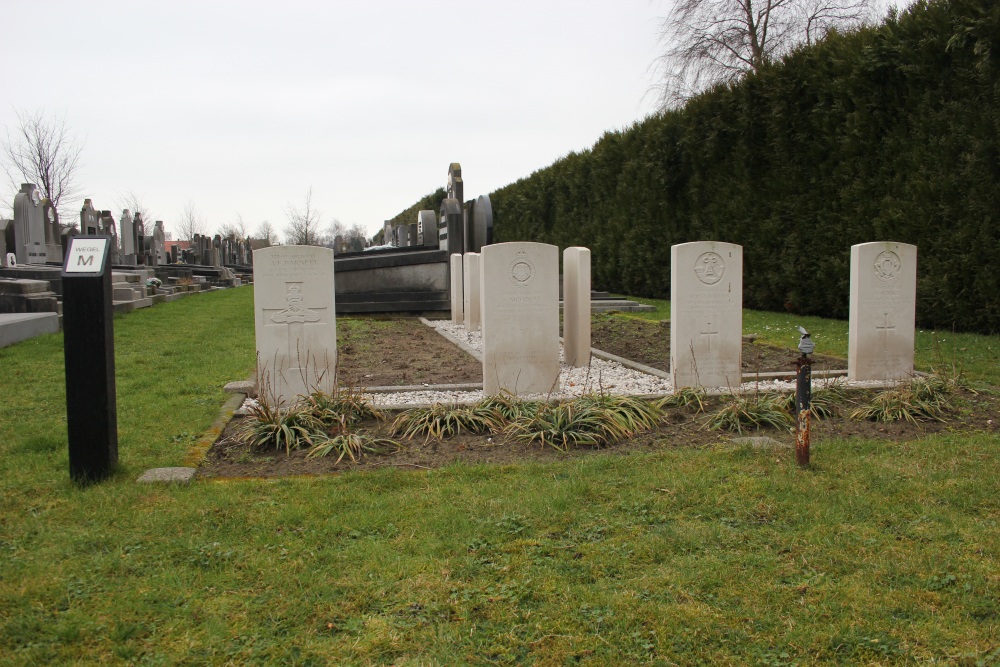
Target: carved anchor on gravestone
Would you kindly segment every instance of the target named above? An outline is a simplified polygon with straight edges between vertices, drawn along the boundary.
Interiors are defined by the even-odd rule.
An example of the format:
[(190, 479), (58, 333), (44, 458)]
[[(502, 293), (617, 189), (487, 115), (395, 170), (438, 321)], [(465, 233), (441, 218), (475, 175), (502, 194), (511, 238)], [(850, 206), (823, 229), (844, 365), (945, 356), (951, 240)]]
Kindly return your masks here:
[[(318, 367), (318, 360), (308, 358), (309, 350), (302, 350), (305, 339), (305, 326), (309, 324), (328, 324), (328, 315), (326, 307), (307, 308), (304, 303), (303, 282), (286, 282), (286, 303), (284, 309), (262, 309), (266, 326), (287, 326), (288, 356), (289, 372), (302, 378), (308, 378), (309, 367), (311, 362), (314, 372)], [(303, 352), (307, 355), (307, 359), (302, 359)]]

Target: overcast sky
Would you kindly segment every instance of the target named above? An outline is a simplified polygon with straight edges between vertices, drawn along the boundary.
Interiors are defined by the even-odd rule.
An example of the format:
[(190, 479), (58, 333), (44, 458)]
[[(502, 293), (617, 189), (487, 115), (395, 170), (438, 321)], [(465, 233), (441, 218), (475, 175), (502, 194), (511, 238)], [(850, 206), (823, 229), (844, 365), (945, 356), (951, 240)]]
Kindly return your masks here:
[(323, 220), (365, 225), (370, 236), (388, 219), (445, 183), (449, 162), (462, 163), (466, 199), (490, 192), (546, 166), (567, 153), (591, 146), (603, 132), (627, 126), (653, 111), (651, 64), (657, 55), (657, 18), (667, 10), (662, 0), (329, 1), (203, 2), (58, 2), (34, 0), (28, 22), (4, 31), (0, 49), (5, 62), (0, 127), (16, 127), (15, 109), (62, 115), (85, 146), (78, 178), (82, 196), (61, 206), (62, 221), (77, 220), (84, 196), (119, 217), (127, 191), (135, 193), (170, 232), (187, 202), (192, 201), (211, 233), (240, 214), (252, 232), (264, 219), (283, 232), (288, 204), (301, 206), (309, 187)]

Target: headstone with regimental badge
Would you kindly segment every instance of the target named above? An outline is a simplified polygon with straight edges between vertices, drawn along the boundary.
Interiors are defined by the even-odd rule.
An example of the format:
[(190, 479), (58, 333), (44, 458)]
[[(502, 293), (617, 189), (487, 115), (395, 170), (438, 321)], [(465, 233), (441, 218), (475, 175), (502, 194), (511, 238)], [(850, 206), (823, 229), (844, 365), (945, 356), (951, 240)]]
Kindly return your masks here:
[(917, 246), (909, 244), (890, 242), (873, 242), (851, 246), (849, 326), (848, 378), (852, 380), (868, 380), (891, 381), (910, 377), (913, 372), (915, 323)]
[(480, 257), (484, 392), (489, 396), (504, 390), (516, 395), (545, 394), (558, 389), (559, 369), (559, 251), (557, 246), (531, 242), (493, 244), (483, 247)]
[(320, 390), (331, 393), (334, 389), (337, 356), (334, 284), (334, 254), (332, 249), (314, 246), (289, 245), (255, 249), (253, 259), (256, 344), (257, 343), (259, 395), (280, 407), (294, 403), (298, 397)]
[(675, 390), (686, 387), (735, 388), (741, 384), (742, 321), (742, 273), (743, 255), (741, 246), (725, 242), (701, 241), (671, 246), (671, 290), (670, 353), (671, 379)]

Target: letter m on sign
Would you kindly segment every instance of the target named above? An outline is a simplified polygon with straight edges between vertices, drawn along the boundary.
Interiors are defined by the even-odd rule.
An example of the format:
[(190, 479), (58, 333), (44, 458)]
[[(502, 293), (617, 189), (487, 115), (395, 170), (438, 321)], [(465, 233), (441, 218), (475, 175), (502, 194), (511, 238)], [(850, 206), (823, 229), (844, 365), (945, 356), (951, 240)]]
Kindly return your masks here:
[(85, 256), (81, 255), (78, 258), (77, 266), (92, 266), (94, 263), (94, 255)]

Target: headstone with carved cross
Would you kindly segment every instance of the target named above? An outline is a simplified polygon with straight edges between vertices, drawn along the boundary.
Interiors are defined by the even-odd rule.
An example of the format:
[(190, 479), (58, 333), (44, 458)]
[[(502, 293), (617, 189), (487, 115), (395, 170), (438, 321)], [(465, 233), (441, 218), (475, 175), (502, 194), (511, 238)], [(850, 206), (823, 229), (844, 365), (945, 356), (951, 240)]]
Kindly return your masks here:
[(254, 279), (255, 323), (258, 364), (258, 395), (280, 407), (294, 403), (297, 397), (319, 390), (331, 393), (334, 388), (336, 364), (336, 335), (334, 281), (334, 254), (332, 249), (314, 246), (270, 246), (254, 251)]
[(851, 248), (849, 324), (848, 377), (852, 380), (874, 380), (889, 381), (903, 379), (912, 375), (914, 354), (917, 247), (911, 244), (888, 242), (874, 242), (855, 245)]
[(743, 255), (741, 246), (725, 242), (703, 241), (671, 246), (671, 296), (670, 345), (671, 379), (675, 390), (686, 387), (737, 388), (741, 382), (742, 322), (742, 273)]

